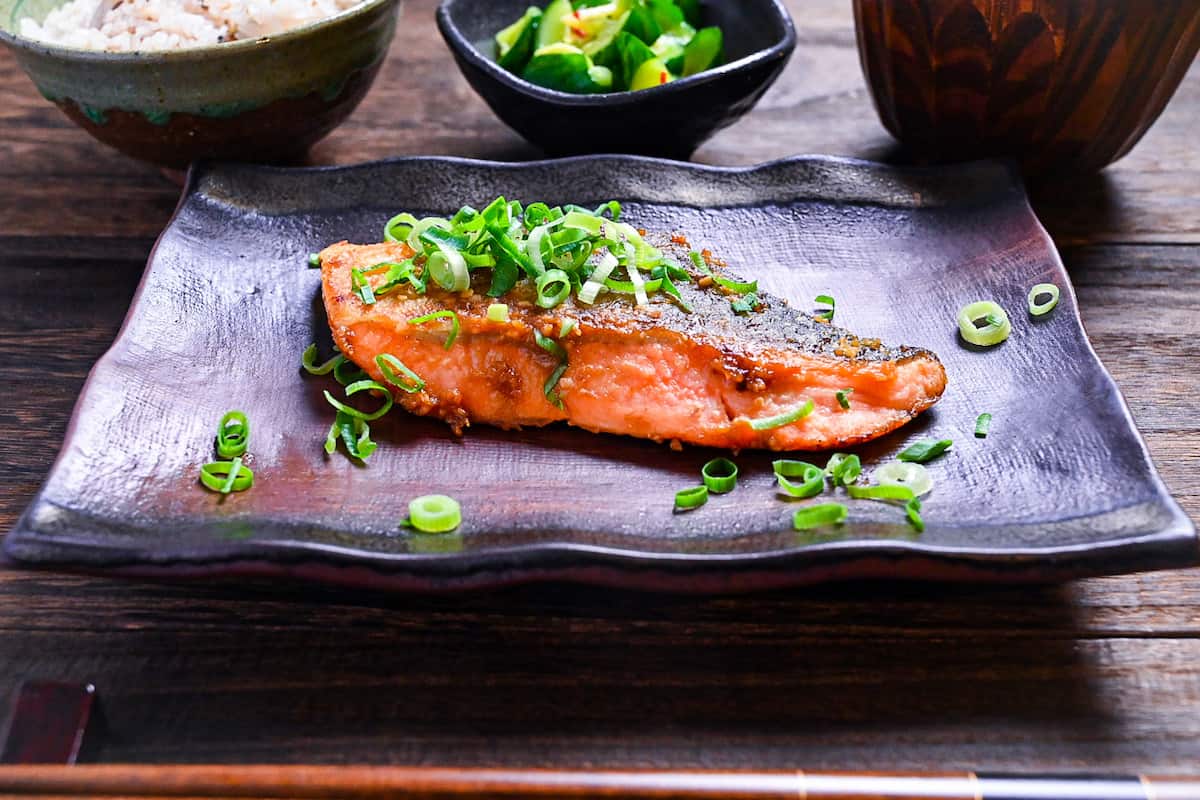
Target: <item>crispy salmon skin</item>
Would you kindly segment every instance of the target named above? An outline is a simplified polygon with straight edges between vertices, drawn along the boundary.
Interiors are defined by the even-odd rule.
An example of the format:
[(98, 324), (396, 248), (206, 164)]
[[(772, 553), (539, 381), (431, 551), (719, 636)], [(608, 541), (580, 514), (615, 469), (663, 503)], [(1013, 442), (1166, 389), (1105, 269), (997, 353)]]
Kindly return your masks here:
[[(324, 301), (334, 341), (343, 354), (377, 380), (384, 381), (375, 357), (390, 353), (422, 378), (426, 386), (418, 393), (395, 392), (397, 403), (413, 413), (441, 418), (459, 431), (473, 422), (511, 428), (564, 421), (587, 430), (730, 449), (821, 450), (862, 443), (892, 431), (936, 403), (946, 387), (946, 372), (933, 352), (909, 347), (886, 347), (877, 340), (864, 339), (788, 306), (783, 300), (760, 293), (758, 309), (740, 315), (732, 307), (733, 296), (698, 271), (678, 287), (691, 313), (661, 292), (639, 307), (632, 296), (605, 292), (590, 306), (573, 295), (549, 311), (535, 305), (535, 289), (525, 280), (499, 300), (484, 296), (488, 283), (477, 277), (467, 291), (449, 292), (431, 282), (423, 295), (406, 285), (368, 305), (354, 290), (352, 271), (406, 259), (413, 253), (404, 243), (357, 245), (341, 242), (320, 253)], [(568, 364), (552, 393), (562, 407), (548, 399), (545, 385), (562, 361), (539, 344), (535, 332), (560, 342)], [(444, 309), (454, 310), (462, 330), (450, 349), (444, 349), (450, 320), (411, 325), (410, 320)], [(753, 424), (802, 407), (810, 399), (815, 409), (801, 420), (760, 431)], [(501, 301), (509, 307), (507, 322), (488, 319), (488, 306)], [(836, 393), (851, 388), (848, 410), (840, 404)], [(576, 326), (560, 339), (564, 321), (574, 319)]]

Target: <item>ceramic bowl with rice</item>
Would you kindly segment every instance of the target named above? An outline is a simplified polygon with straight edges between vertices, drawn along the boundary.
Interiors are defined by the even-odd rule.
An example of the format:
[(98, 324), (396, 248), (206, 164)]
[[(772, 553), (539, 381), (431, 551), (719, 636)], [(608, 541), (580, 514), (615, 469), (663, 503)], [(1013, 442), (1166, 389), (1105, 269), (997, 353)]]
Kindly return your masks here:
[(401, 0), (0, 0), (0, 36), (42, 94), (94, 137), (134, 157), (179, 169), (198, 159), (276, 162), (296, 158), (343, 121), (365, 96), (392, 42)]

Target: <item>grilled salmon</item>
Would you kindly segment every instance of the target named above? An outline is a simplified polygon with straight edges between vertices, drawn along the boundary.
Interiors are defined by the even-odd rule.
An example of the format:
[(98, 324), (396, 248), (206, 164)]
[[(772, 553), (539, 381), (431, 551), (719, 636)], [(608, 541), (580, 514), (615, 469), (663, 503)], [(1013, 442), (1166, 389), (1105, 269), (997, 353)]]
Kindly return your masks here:
[[(783, 300), (759, 293), (755, 309), (735, 311), (730, 293), (697, 269), (690, 283), (680, 283), (678, 300), (660, 294), (641, 306), (630, 296), (605, 292), (590, 305), (573, 295), (552, 309), (538, 308), (532, 282), (522, 281), (503, 297), (509, 315), (503, 322), (488, 317), (487, 283), (477, 278), (464, 291), (450, 292), (431, 282), (424, 294), (405, 286), (367, 305), (356, 291), (352, 271), (409, 258), (413, 251), (402, 243), (355, 245), (341, 242), (320, 253), (324, 301), (334, 341), (343, 354), (377, 380), (385, 380), (375, 358), (392, 354), (425, 381), (420, 392), (396, 392), (398, 403), (412, 413), (440, 418), (459, 431), (474, 422), (509, 428), (564, 422), (593, 431), (731, 449), (822, 450), (862, 443), (892, 431), (934, 404), (945, 390), (946, 372), (934, 353), (911, 347), (886, 347), (877, 340), (865, 339), (792, 308)], [(409, 321), (446, 308), (455, 312), (461, 329), (450, 350), (445, 349), (449, 320), (413, 325)], [(769, 421), (803, 408), (812, 400), (812, 412), (796, 421), (775, 425)], [(567, 365), (551, 392), (546, 387), (563, 363)], [(559, 341), (558, 354), (544, 347), (546, 339)], [(837, 393), (852, 389), (845, 408)]]

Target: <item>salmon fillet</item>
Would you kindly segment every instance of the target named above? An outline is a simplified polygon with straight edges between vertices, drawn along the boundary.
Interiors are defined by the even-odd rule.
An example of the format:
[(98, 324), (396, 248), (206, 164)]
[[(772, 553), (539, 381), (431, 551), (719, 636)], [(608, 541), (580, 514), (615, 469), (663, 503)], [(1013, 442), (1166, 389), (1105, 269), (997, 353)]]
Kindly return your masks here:
[[(480, 278), (471, 289), (453, 294), (431, 282), (425, 295), (406, 285), (367, 306), (354, 291), (351, 270), (404, 260), (413, 253), (403, 244), (352, 245), (342, 241), (320, 253), (324, 301), (334, 341), (344, 355), (381, 383), (384, 379), (374, 360), (382, 353), (395, 356), (424, 380), (425, 388), (416, 393), (395, 392), (397, 403), (412, 413), (440, 418), (459, 431), (474, 421), (504, 428), (545, 425), (561, 421), (592, 431), (730, 449), (823, 450), (862, 443), (892, 431), (934, 404), (946, 388), (946, 372), (934, 353), (919, 348), (882, 346), (792, 308), (783, 300), (759, 293), (760, 307), (747, 314), (734, 313), (729, 294), (696, 271), (692, 283), (677, 287), (694, 312), (689, 314), (661, 293), (639, 308), (633, 297), (603, 292), (592, 306), (572, 295), (552, 310), (538, 308), (530, 281), (522, 281), (499, 301), (484, 295), (488, 284)], [(536, 343), (534, 331), (557, 340), (564, 320), (575, 320), (578, 326), (560, 341), (567, 354), (567, 367), (555, 388), (561, 408), (548, 399), (543, 387), (561, 361)], [(408, 320), (445, 309), (455, 311), (462, 329), (451, 349), (445, 350), (448, 320), (412, 326)], [(792, 411), (810, 399), (816, 408), (805, 418), (773, 429), (757, 430), (751, 423)], [(509, 305), (509, 321), (489, 321), (487, 308), (498, 301)], [(850, 409), (842, 408), (835, 393), (850, 388)]]

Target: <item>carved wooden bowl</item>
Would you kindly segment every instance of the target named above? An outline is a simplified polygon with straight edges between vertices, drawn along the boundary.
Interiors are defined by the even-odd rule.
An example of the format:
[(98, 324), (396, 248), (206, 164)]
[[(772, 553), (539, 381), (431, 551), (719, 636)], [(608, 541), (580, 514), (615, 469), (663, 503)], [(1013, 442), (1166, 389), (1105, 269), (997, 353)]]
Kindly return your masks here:
[(938, 161), (993, 156), (1015, 156), (1030, 173), (1098, 170), (1126, 154), (1158, 118), (1200, 48), (1200, 3), (1195, 0), (855, 0), (859, 50), (877, 109), (887, 129), (918, 155)]

